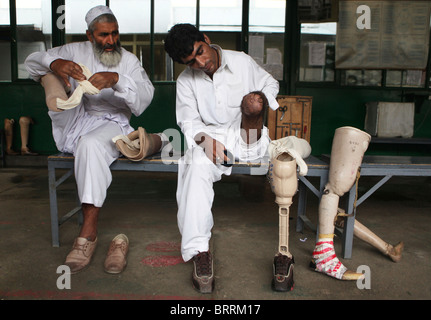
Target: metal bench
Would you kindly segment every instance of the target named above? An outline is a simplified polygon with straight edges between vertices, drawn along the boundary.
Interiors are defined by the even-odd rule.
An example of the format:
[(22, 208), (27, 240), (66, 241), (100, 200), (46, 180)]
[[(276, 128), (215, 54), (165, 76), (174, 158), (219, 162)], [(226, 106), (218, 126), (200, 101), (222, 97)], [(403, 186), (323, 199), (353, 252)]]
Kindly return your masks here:
[[(59, 247), (59, 227), (65, 222), (71, 218), (77, 213), (79, 214), (79, 223), (82, 223), (82, 217), (81, 206), (79, 205), (63, 215), (59, 217), (57, 198), (57, 188), (70, 177), (74, 174), (74, 158), (72, 154), (59, 153), (48, 157), (49, 190), (50, 206), (51, 224), (52, 240), (52, 246)], [(177, 154), (163, 160), (160, 153), (158, 153), (141, 161), (135, 162), (123, 157), (119, 158), (110, 166), (111, 170), (124, 171), (168, 172), (178, 172), (178, 161), (182, 155)], [(266, 174), (268, 166), (268, 159), (262, 159), (252, 162), (235, 162), (232, 168), (232, 174), (262, 175)], [(56, 169), (67, 169), (67, 171), (57, 178)]]

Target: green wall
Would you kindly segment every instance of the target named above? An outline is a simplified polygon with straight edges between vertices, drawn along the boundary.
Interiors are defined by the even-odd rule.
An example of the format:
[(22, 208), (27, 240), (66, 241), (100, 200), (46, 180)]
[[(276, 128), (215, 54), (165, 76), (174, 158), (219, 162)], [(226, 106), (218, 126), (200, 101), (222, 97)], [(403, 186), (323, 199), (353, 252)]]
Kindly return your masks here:
[[(34, 120), (34, 124), (30, 126), (29, 143), (29, 149), (40, 154), (47, 155), (58, 152), (53, 139), (51, 131), (51, 121), (47, 113), (47, 108), (45, 102), (43, 89), (38, 83), (26, 83), (5, 84), (0, 84), (0, 116), (1, 121), (0, 128), (4, 129), (4, 118), (15, 119), (13, 149), (19, 151), (21, 147), (20, 128), (18, 123), (21, 116), (29, 116)], [(175, 83), (163, 83), (154, 85), (156, 89), (152, 103), (143, 114), (139, 117), (132, 116), (131, 123), (135, 128), (142, 126), (149, 132), (161, 132), (168, 128), (173, 128), (178, 129), (175, 118)]]
[[(371, 101), (391, 101), (398, 102), (405, 101), (405, 92), (399, 88), (395, 90), (374, 88), (366, 88), (309, 86), (295, 87), (295, 95), (313, 96), (311, 130), (311, 137), (312, 155), (318, 155), (330, 152), (334, 132), (336, 128), (343, 126), (353, 126), (363, 130), (366, 110), (365, 103)], [(14, 127), (14, 149), (18, 151), (21, 145), (18, 120), (20, 116), (30, 116), (35, 120), (30, 129), (30, 139), (29, 146), (32, 151), (47, 155), (57, 152), (51, 133), (51, 122), (48, 116), (42, 87), (36, 83), (22, 82), (18, 83), (0, 84), (0, 114), (1, 118), (0, 129), (4, 127), (4, 118), (10, 118), (15, 119), (16, 123)], [(155, 84), (155, 96), (149, 108), (139, 117), (132, 117), (131, 124), (136, 128), (140, 126), (145, 127), (148, 132), (160, 132), (170, 128), (178, 129), (175, 118), (175, 82), (170, 82)], [(431, 116), (429, 116), (431, 105), (430, 101), (426, 97), (425, 101), (416, 103), (415, 126), (415, 137), (426, 137), (431, 138)], [(416, 145), (371, 145), (366, 153), (383, 154), (416, 154), (429, 153), (429, 148)]]

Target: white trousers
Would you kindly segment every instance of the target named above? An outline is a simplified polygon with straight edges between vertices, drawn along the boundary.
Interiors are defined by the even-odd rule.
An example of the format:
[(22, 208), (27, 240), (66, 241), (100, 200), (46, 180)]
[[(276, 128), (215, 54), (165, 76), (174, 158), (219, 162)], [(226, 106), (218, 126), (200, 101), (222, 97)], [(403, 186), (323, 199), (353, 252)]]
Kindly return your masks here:
[[(182, 236), (181, 245), (181, 252), (184, 261), (187, 261), (200, 252), (208, 251), (213, 223), (212, 206), (214, 198), (213, 184), (221, 179), (223, 174), (230, 175), (232, 167), (227, 168), (221, 165), (212, 163), (205, 154), (204, 150), (198, 145), (187, 150), (184, 156), (179, 160), (178, 167), (177, 203), (178, 207), (177, 219), (179, 230)], [(250, 150), (255, 151), (262, 157), (265, 153), (270, 142), (270, 140), (265, 129), (261, 138), (257, 143), (259, 147), (255, 145), (251, 149), (244, 146), (239, 136), (233, 137), (235, 139), (234, 143), (225, 142), (225, 146), (232, 145), (234, 150), (243, 147), (241, 154), (256, 159), (256, 154), (251, 154)], [(241, 155), (235, 157), (245, 161)]]
[(112, 181), (112, 174), (109, 167), (119, 156), (119, 153), (111, 139), (115, 136), (121, 134), (127, 134), (130, 129), (128, 126), (114, 120), (105, 116), (100, 116), (90, 115), (82, 110), (84, 109), (79, 107), (74, 109), (68, 110), (61, 112), (50, 112), (50, 116), (52, 120), (54, 137), (59, 151), (72, 153), (75, 157), (74, 170), (80, 202), (85, 203), (92, 204), (97, 207), (102, 207), (106, 198), (107, 190)]

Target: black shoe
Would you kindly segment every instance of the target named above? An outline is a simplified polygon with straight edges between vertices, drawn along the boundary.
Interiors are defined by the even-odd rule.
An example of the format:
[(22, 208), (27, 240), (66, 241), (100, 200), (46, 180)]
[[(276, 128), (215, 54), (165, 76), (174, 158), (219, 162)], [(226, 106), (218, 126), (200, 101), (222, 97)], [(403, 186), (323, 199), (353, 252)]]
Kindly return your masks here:
[(214, 282), (213, 263), (212, 256), (210, 252), (202, 252), (197, 255), (193, 257), (193, 268), (194, 266), (192, 277), (193, 286), (202, 293), (211, 293), (214, 288)]
[(294, 260), (293, 255), (291, 259), (287, 256), (279, 254), (274, 257), (273, 270), (272, 290), (277, 291), (284, 292), (288, 291), (292, 291), (294, 286), (293, 274)]

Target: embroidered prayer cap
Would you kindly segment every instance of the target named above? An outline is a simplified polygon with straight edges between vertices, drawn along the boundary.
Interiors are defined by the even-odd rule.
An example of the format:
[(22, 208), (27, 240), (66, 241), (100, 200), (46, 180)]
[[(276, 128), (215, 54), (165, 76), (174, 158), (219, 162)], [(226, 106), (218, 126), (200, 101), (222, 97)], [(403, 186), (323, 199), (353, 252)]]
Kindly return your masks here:
[(114, 15), (110, 8), (107, 6), (101, 5), (91, 8), (86, 15), (85, 20), (87, 24), (87, 27), (89, 27), (92, 21), (101, 15), (106, 14), (110, 14)]

